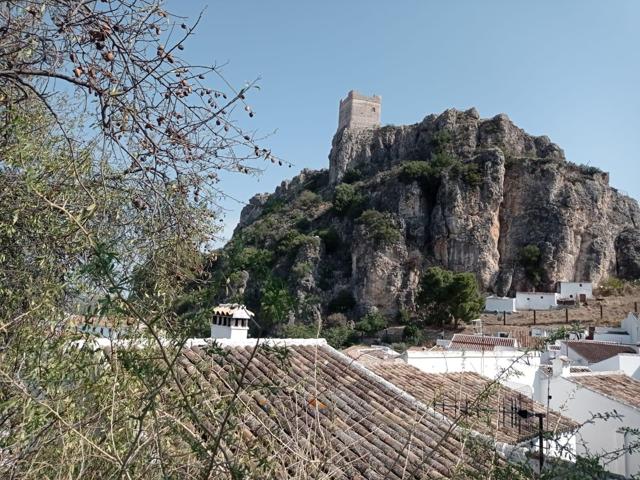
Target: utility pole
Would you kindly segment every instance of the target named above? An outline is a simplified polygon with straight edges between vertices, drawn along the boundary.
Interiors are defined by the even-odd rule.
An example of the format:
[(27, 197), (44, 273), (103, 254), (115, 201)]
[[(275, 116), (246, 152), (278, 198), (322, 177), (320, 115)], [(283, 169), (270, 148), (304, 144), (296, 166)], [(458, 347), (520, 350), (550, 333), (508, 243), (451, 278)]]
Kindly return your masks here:
[(543, 413), (538, 413), (534, 414), (538, 417), (539, 423), (539, 463), (539, 473), (541, 479), (542, 474), (544, 463), (544, 449), (543, 426), (543, 419), (546, 415)]
[(521, 418), (526, 419), (534, 416), (538, 418), (538, 425), (539, 433), (538, 431), (539, 461), (539, 478), (541, 478), (544, 465), (544, 427), (543, 420), (547, 414), (543, 413), (535, 412), (528, 410), (524, 409), (520, 409), (517, 413)]

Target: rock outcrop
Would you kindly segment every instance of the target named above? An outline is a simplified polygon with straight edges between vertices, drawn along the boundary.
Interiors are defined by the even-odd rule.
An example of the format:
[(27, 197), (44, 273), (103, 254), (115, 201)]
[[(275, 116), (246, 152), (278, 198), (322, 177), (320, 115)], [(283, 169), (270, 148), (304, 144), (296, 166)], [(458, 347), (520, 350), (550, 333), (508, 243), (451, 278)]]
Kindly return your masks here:
[[(594, 167), (580, 166), (566, 161), (563, 150), (544, 136), (531, 136), (513, 124), (505, 114), (481, 120), (475, 108), (464, 112), (451, 109), (410, 126), (391, 126), (367, 130), (341, 129), (333, 139), (328, 171), (306, 171), (289, 182), (284, 182), (273, 195), (258, 194), (245, 208), (231, 243), (239, 242), (276, 253), (271, 270), (288, 281), (294, 295), (312, 303), (313, 316), (330, 313), (332, 301), (339, 292), (350, 291), (355, 301), (354, 315), (375, 307), (390, 316), (402, 309), (412, 309), (422, 270), (434, 264), (456, 271), (474, 271), (483, 289), (501, 295), (527, 289), (550, 290), (561, 280), (599, 281), (610, 275), (630, 278), (640, 276), (640, 209), (637, 202), (609, 186), (608, 174)], [(534, 244), (539, 250), (538, 268), (540, 275), (534, 280), (521, 261), (522, 248)], [(351, 208), (338, 212), (332, 204), (339, 184), (350, 182), (353, 198)], [(366, 224), (360, 214), (367, 209), (385, 213), (388, 223)], [(287, 253), (284, 242), (296, 251)]]

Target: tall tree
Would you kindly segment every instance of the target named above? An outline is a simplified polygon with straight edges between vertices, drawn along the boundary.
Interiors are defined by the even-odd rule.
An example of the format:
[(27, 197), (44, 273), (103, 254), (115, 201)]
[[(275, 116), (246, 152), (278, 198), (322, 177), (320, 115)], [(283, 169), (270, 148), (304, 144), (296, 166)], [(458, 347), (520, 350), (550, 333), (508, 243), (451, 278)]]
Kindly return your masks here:
[(474, 319), (481, 312), (485, 302), (479, 292), (476, 278), (474, 274), (468, 272), (456, 273), (437, 267), (430, 267), (425, 273), (421, 281), (421, 286), (417, 298), (417, 303), (424, 311), (425, 318), (428, 323), (444, 325), (452, 321), (457, 330), (459, 320), (467, 323)]

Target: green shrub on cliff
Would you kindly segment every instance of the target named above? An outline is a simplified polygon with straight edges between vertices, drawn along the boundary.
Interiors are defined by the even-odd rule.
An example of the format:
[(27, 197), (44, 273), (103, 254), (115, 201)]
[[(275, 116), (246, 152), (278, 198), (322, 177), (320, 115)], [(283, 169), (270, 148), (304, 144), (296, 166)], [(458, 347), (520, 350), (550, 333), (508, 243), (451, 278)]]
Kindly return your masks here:
[(365, 232), (368, 238), (372, 239), (378, 246), (387, 245), (397, 241), (401, 238), (401, 234), (394, 222), (392, 216), (388, 213), (371, 209), (363, 212), (358, 219), (359, 223), (364, 226)]
[(520, 263), (524, 269), (525, 274), (534, 287), (539, 285), (542, 279), (543, 271), (541, 265), (541, 253), (539, 248), (537, 245), (529, 244), (522, 248), (520, 252), (519, 259)]
[(363, 203), (364, 199), (353, 185), (342, 183), (335, 188), (333, 203), (333, 208), (338, 215), (344, 216), (348, 214), (354, 216), (358, 211)]

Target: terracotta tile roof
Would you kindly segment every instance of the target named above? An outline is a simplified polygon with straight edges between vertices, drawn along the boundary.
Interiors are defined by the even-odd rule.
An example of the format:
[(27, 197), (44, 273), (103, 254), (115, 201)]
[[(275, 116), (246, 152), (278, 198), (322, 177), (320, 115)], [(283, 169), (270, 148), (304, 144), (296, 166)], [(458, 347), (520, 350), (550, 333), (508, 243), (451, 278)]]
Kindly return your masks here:
[[(407, 364), (371, 364), (368, 368), (425, 403), (429, 404), (452, 419), (461, 416), (463, 423), (470, 428), (479, 432), (493, 437), (500, 441), (516, 445), (538, 434), (537, 419), (521, 420), (516, 411), (521, 408), (541, 413), (546, 412), (546, 407), (512, 389), (472, 372), (441, 374), (427, 373)], [(551, 410), (546, 419), (546, 429), (550, 431), (562, 432), (575, 429), (579, 426), (573, 421)], [(473, 399), (479, 399), (475, 404)]]
[(510, 338), (515, 338), (519, 347), (527, 349), (540, 349), (546, 339), (543, 337), (537, 337), (531, 336), (529, 327), (523, 327), (504, 325), (483, 325), (483, 333), (495, 335), (499, 332), (507, 332)]
[(615, 372), (596, 372), (591, 373), (577, 374), (567, 377), (571, 381), (597, 392), (609, 398), (617, 400), (632, 407), (640, 409), (640, 381), (621, 373)]
[(355, 345), (342, 350), (342, 353), (346, 355), (350, 358), (359, 362), (359, 363), (367, 365), (373, 363), (392, 361), (396, 359), (401, 362), (399, 353), (380, 348)]
[(448, 348), (451, 350), (480, 350), (478, 351), (493, 350), (496, 346), (516, 348), (516, 340), (513, 338), (508, 338), (493, 336), (467, 335), (468, 334), (454, 334), (454, 335)]
[[(226, 399), (244, 377), (230, 436), (237, 430), (256, 444), (253, 448), (263, 448), (282, 465), (283, 471), (275, 476), (282, 478), (298, 473), (335, 479), (354, 479), (469, 478), (459, 471), (485, 472), (493, 449), (484, 446), (471, 453), (481, 440), (456, 428), (452, 429), (449, 421), (409, 395), (385, 381), (362, 366), (327, 345), (288, 345), (284, 350), (277, 347), (228, 346), (212, 348), (194, 345), (184, 351), (179, 360), (182, 383), (195, 386), (202, 391), (202, 407)], [(274, 454), (274, 446), (281, 446), (280, 454)], [(240, 376), (246, 365), (246, 376)]]
[(607, 359), (617, 355), (619, 353), (636, 353), (635, 349), (629, 346), (625, 346), (609, 342), (604, 342), (584, 340), (585, 341), (565, 341), (567, 347), (571, 349), (584, 358), (590, 363), (596, 363)]

